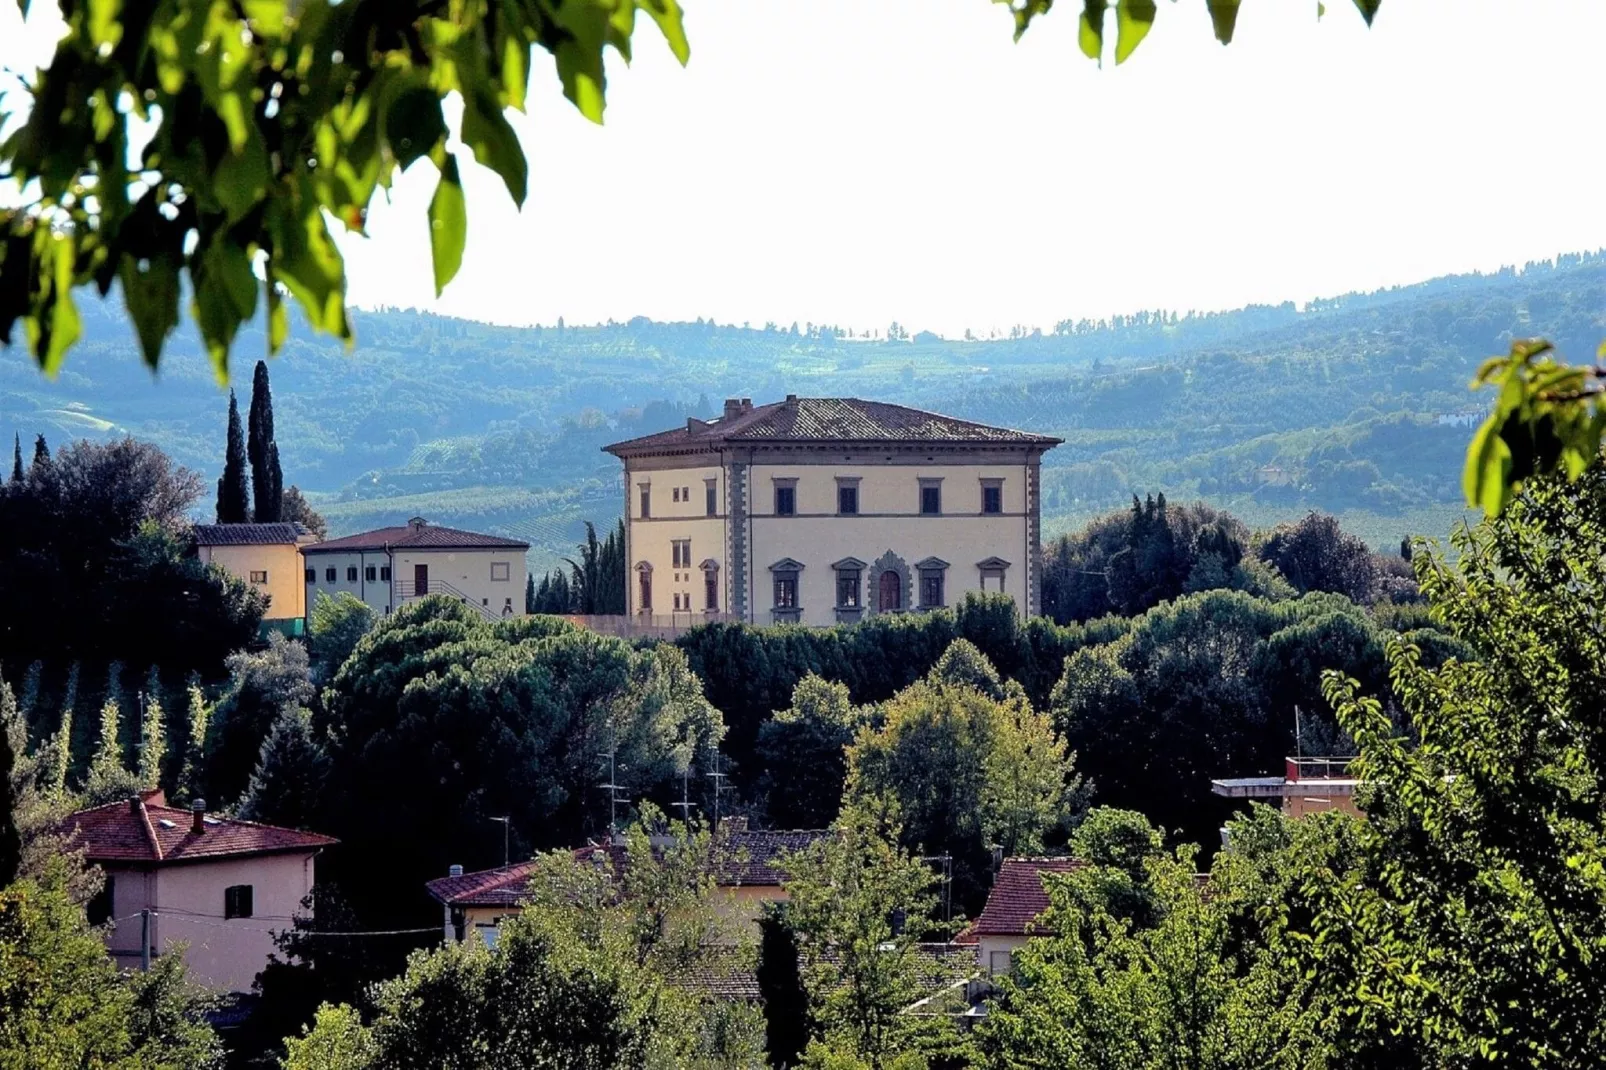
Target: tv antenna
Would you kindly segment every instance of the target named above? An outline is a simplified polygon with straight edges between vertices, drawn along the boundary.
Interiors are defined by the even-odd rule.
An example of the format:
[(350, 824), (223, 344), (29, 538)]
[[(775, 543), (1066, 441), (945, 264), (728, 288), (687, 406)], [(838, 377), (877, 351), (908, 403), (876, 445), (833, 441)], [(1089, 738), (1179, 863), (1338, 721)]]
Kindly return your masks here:
[(712, 771), (705, 775), (714, 782), (713, 793), (713, 830), (717, 834), (720, 822), (721, 798), (722, 794), (733, 789), (724, 784), (728, 777), (722, 770), (722, 757), (716, 748), (712, 761)]
[(690, 763), (682, 773), (682, 797), (681, 801), (669, 804), (673, 807), (680, 810), (683, 822), (689, 826), (691, 821), (691, 811), (697, 807), (689, 801), (689, 780), (691, 773)]
[(1301, 712), (1297, 703), (1294, 707), (1294, 714), (1296, 734), (1296, 758), (1302, 758), (1302, 731)]
[(609, 843), (617, 842), (618, 835), (617, 812), (620, 802), (629, 803), (628, 797), (621, 799), (619, 794), (625, 787), (619, 784), (616, 772), (616, 743), (610, 750), (608, 756), (608, 778), (606, 783), (599, 785), (600, 789), (608, 791), (610, 807)]

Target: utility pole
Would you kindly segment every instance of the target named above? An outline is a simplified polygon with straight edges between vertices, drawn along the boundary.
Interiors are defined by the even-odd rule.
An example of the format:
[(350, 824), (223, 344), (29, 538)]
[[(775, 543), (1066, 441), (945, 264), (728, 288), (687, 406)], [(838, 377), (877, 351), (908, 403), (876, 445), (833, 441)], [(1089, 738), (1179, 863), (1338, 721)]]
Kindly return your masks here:
[(142, 907), (141, 914), (141, 972), (149, 972), (151, 961), (151, 909)]
[(510, 863), (509, 844), (510, 816), (490, 816), (488, 820), (502, 825), (504, 830), (504, 856), (503, 867), (506, 868)]

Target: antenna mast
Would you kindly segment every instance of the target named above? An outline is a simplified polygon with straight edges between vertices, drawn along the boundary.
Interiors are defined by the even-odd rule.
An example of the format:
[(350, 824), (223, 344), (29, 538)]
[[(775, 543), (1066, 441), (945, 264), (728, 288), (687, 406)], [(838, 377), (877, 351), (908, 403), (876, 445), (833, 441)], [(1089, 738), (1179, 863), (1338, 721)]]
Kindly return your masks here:
[(620, 800), (619, 793), (623, 787), (617, 783), (616, 768), (616, 744), (610, 748), (608, 759), (608, 781), (598, 787), (609, 792), (610, 813), (609, 838), (610, 844), (616, 842), (618, 837), (617, 816), (618, 805), (622, 800), (628, 803), (628, 799)]
[(712, 765), (712, 771), (706, 774), (714, 783), (713, 792), (713, 831), (717, 834), (719, 828), (721, 807), (720, 802), (722, 794), (732, 789), (726, 786), (725, 781), (728, 777), (722, 771), (722, 762), (720, 754), (716, 748), (713, 756)]
[(691, 771), (691, 767), (689, 763), (682, 775), (682, 801), (670, 804), (673, 807), (681, 810), (683, 822), (689, 826), (691, 810), (697, 807), (689, 801), (689, 779)]

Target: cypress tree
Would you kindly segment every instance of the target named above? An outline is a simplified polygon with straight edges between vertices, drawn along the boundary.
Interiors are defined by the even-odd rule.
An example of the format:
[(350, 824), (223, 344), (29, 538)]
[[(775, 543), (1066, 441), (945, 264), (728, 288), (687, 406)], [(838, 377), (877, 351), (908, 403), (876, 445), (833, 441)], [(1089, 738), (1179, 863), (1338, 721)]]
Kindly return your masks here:
[(20, 433), (14, 435), (14, 463), (11, 478), (12, 483), (20, 482), (23, 478), (24, 473), (22, 455), (20, 444)]
[(537, 593), (533, 573), (527, 573), (527, 579), (525, 595), (525, 613), (530, 614), (537, 612), (536, 605)]
[(244, 523), (250, 521), (250, 494), (248, 486), (246, 448), (235, 395), (232, 389), (230, 395), (225, 463), (223, 473), (218, 483), (216, 518), (218, 523)]
[(243, 819), (296, 828), (309, 828), (317, 820), (329, 763), (326, 753), (313, 737), (308, 711), (289, 707), (281, 715), (263, 742), (256, 767), (240, 807), (240, 815)]
[(247, 450), (251, 471), (254, 500), (254, 518), (257, 523), (277, 522), (282, 519), (282, 499), (283, 493), (282, 472), (275, 440), (271, 390), (266, 362), (259, 359), (255, 368), (248, 420), (248, 441)]
[(66, 794), (68, 776), (71, 764), (73, 720), (80, 674), (80, 665), (75, 661), (70, 668), (64, 688), (59, 728), (51, 743), (52, 750), (49, 770), (49, 785), (53, 794), (60, 796)]
[(188, 700), (188, 714), (184, 756), (175, 796), (179, 800), (188, 803), (204, 796), (202, 779), (204, 774), (204, 748), (208, 727), (209, 713), (197, 676), (192, 678), (187, 690)]
[(36, 437), (34, 452), (32, 463), (34, 469), (39, 469), (48, 465), (52, 457), (44, 435), (40, 433)]
[(143, 788), (152, 789), (159, 786), (162, 768), (166, 753), (166, 735), (165, 716), (161, 700), (159, 671), (153, 664), (149, 672), (144, 693), (144, 715), (142, 720), (138, 764), (138, 774)]

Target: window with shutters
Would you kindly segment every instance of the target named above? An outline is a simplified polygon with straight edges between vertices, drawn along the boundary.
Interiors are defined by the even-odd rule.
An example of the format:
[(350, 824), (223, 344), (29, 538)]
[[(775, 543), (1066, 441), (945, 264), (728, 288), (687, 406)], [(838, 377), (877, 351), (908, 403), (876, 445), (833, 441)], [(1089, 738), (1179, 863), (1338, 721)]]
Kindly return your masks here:
[(254, 887), (248, 884), (225, 887), (224, 919), (252, 918), (254, 909)]

